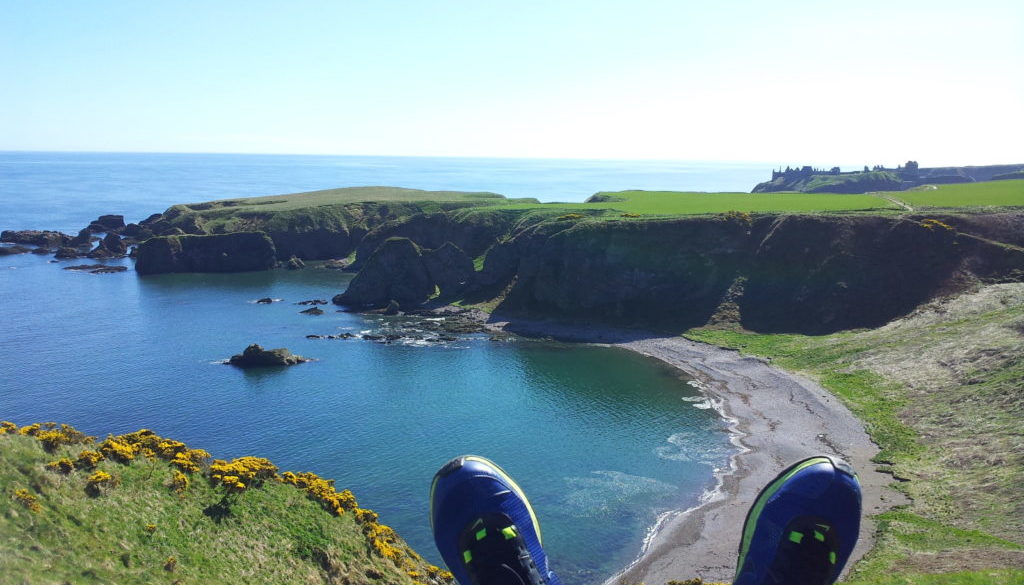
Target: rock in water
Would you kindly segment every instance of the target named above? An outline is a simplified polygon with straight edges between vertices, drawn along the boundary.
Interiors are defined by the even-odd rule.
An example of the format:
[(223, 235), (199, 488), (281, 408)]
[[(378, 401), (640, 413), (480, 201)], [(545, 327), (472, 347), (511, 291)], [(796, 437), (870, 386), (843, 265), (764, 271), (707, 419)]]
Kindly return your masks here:
[(285, 267), (290, 270), (297, 270), (305, 268), (305, 263), (299, 258), (295, 256), (291, 256), (287, 262), (286, 261)]
[(0, 241), (18, 244), (28, 244), (48, 248), (54, 248), (68, 245), (71, 240), (71, 236), (55, 231), (21, 230), (4, 230), (0, 235)]
[(252, 344), (246, 348), (242, 354), (233, 355), (229, 360), (229, 364), (244, 368), (255, 367), (289, 366), (311, 361), (307, 358), (293, 354), (286, 348), (279, 348), (266, 350), (257, 344)]
[(305, 310), (299, 312), (302, 314), (313, 315), (320, 315), (324, 314), (324, 311), (318, 307), (315, 306)]
[(420, 247), (407, 238), (389, 238), (377, 249), (352, 281), (345, 292), (335, 296), (333, 300), (335, 304), (351, 306), (359, 308), (385, 308), (392, 299), (402, 306), (408, 305), (414, 306), (425, 302), (435, 291), (435, 285), (431, 278)]
[(175, 272), (235, 272), (272, 269), (276, 264), (276, 252), (272, 240), (265, 234), (257, 232), (236, 232), (228, 234), (154, 237), (139, 245), (136, 266), (136, 271), (141, 275)]

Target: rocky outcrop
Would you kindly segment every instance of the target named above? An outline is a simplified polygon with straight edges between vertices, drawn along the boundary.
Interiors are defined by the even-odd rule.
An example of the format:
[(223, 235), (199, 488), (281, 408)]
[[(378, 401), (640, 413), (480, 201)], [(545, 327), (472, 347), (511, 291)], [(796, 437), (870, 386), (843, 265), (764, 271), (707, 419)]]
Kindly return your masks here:
[(12, 246), (0, 246), (0, 256), (16, 255), (19, 254), (27, 253), (31, 250), (26, 247), (18, 245)]
[(302, 260), (295, 256), (291, 256), (288, 261), (284, 263), (284, 268), (291, 270), (300, 270), (305, 268), (305, 264)]
[[(433, 298), (452, 298), (468, 289), (472, 284), (475, 275), (473, 261), (456, 245), (448, 241), (435, 250), (424, 249), (408, 238), (390, 238), (372, 254), (364, 267), (351, 282), (347, 290), (333, 299), (336, 304), (365, 309), (376, 309), (388, 306), (392, 301), (402, 308), (413, 307)], [(390, 310), (394, 313), (398, 309), (392, 306)]]
[(94, 231), (113, 233), (120, 233), (126, 226), (123, 215), (114, 215), (102, 215), (90, 224), (90, 227), (95, 226), (100, 229), (95, 229)]
[(272, 269), (276, 264), (276, 252), (272, 241), (264, 233), (238, 232), (229, 234), (200, 236), (190, 235), (159, 237), (151, 238), (139, 246), (135, 270), (141, 275), (175, 272), (236, 272)]
[(333, 303), (360, 308), (379, 308), (387, 305), (389, 301), (395, 301), (401, 305), (415, 306), (428, 300), (436, 291), (428, 270), (420, 247), (409, 238), (392, 238), (385, 241), (372, 255), (364, 267), (351, 282), (345, 293), (334, 296)]
[(9, 243), (34, 245), (35, 246), (47, 248), (57, 248), (69, 245), (72, 239), (69, 235), (57, 231), (41, 230), (5, 230), (0, 233), (0, 241)]
[(293, 354), (286, 348), (266, 349), (257, 344), (251, 344), (242, 353), (234, 355), (228, 360), (229, 364), (244, 368), (285, 366), (289, 366), (311, 361), (307, 358)]
[(127, 246), (117, 233), (106, 233), (104, 238), (97, 244), (96, 248), (91, 251), (87, 254), (88, 257), (98, 259), (124, 257), (127, 253)]

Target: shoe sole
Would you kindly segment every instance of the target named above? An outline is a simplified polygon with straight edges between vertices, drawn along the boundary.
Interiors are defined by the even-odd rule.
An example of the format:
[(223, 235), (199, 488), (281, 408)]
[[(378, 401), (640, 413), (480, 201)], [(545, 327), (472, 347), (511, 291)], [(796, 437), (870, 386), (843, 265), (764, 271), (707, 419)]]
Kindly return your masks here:
[(447, 463), (436, 473), (431, 485), (430, 494), (430, 517), (431, 527), (433, 531), (434, 515), (434, 497), (437, 484), (440, 479), (461, 468), (466, 460), (481, 463), (493, 469), (496, 474), (510, 487), (513, 492), (524, 504), (528, 511), (539, 543), (543, 545), (542, 535), (537, 515), (521, 487), (498, 465), (485, 457), (472, 455), (465, 455), (453, 459)]

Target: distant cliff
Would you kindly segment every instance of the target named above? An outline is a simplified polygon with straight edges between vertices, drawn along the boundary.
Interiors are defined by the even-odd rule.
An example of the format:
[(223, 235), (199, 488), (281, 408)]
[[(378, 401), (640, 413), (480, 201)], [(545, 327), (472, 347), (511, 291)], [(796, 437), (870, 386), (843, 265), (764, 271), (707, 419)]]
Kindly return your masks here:
[[(393, 235), (366, 261), (347, 291), (334, 302), (355, 307), (382, 307), (394, 299), (406, 310), (430, 301), (461, 300), (487, 303), (504, 313), (677, 330), (719, 321), (732, 321), (750, 330), (818, 333), (881, 325), (940, 294), (960, 291), (978, 281), (1024, 280), (1024, 212), (967, 216), (816, 216), (784, 215), (753, 217), (742, 214), (657, 220), (607, 221), (577, 220), (522, 222), (508, 233), (496, 228), (489, 250), (475, 262), (478, 268), (462, 281), (443, 270), (431, 271), (424, 261), (438, 245), (420, 246), (405, 221), (394, 223), (378, 237)], [(459, 230), (442, 220), (438, 227), (456, 236)], [(387, 290), (402, 291), (402, 298), (387, 298)]]
[(843, 172), (837, 167), (827, 170), (814, 168), (809, 166), (773, 171), (771, 180), (759, 184), (751, 191), (755, 193), (790, 191), (815, 193), (819, 192), (840, 193), (863, 193), (875, 191), (899, 191), (926, 184), (944, 184), (986, 181), (1007, 178), (1019, 178), (1016, 174), (1024, 170), (1024, 164), (977, 166), (920, 168), (915, 161), (908, 161), (907, 165), (891, 169), (877, 166), (869, 170), (866, 166), (863, 171)]

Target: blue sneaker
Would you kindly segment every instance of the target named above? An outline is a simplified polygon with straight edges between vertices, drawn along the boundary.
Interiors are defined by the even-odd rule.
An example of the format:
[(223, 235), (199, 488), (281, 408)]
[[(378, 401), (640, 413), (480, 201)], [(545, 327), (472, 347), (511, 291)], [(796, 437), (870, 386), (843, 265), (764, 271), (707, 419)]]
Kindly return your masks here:
[(851, 467), (841, 460), (820, 456), (800, 461), (782, 472), (760, 492), (745, 520), (733, 585), (829, 585), (837, 580), (857, 541), (861, 514), (861, 495), (859, 483)]
[(432, 529), (437, 547), (446, 565), (461, 585), (561, 585), (555, 574), (548, 569), (548, 562), (542, 546), (541, 531), (535, 514), (521, 488), (497, 465), (483, 457), (468, 455), (452, 459), (437, 472), (432, 483), (430, 497)]

